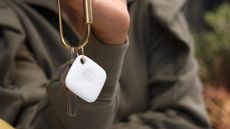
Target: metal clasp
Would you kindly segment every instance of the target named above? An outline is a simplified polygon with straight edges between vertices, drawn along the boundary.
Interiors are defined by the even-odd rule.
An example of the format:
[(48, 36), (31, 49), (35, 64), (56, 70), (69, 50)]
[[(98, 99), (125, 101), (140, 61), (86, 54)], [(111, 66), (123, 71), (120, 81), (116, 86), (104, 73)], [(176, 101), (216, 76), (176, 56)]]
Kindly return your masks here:
[[(85, 50), (83, 49), (88, 43), (90, 39), (91, 31), (92, 27), (91, 25), (93, 24), (92, 7), (92, 1), (90, 0), (83, 0), (84, 17), (85, 22), (86, 30), (78, 46), (74, 46), (70, 45), (71, 44), (67, 42), (64, 37), (63, 27), (62, 20), (62, 0), (57, 0), (58, 2), (58, 8), (59, 24), (60, 38), (63, 45), (68, 48), (78, 50), (76, 51), (81, 50), (81, 51)], [(81, 53), (84, 54), (84, 52)]]

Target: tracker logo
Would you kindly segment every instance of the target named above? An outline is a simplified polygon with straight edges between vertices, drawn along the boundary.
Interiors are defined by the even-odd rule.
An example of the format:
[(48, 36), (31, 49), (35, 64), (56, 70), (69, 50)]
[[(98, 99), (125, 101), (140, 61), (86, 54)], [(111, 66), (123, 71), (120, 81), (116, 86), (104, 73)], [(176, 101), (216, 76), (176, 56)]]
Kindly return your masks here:
[(85, 70), (84, 70), (82, 75), (82, 79), (91, 84), (94, 82), (95, 75), (94, 72), (90, 71), (92, 70), (87, 69)]

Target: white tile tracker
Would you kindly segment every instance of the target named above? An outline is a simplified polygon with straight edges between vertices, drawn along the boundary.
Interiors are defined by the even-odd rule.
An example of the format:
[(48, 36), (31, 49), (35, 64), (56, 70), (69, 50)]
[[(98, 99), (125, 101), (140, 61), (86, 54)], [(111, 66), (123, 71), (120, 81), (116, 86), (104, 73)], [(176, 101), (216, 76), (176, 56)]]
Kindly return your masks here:
[[(65, 81), (65, 83), (68, 89), (81, 98), (86, 101), (90, 103), (95, 102), (98, 97), (104, 85), (107, 76), (105, 70), (92, 60), (86, 56), (80, 55), (74, 60), (74, 61), (67, 74)], [(82, 64), (81, 60), (83, 57), (84, 62)]]

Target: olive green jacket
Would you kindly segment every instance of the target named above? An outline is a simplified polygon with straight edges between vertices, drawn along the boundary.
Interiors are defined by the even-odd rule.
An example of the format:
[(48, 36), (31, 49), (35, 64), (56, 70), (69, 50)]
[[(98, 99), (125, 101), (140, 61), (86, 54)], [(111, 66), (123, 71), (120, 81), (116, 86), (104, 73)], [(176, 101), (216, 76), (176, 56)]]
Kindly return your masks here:
[[(86, 47), (85, 54), (103, 67), (106, 71), (108, 76), (105, 84), (99, 97), (95, 103), (88, 103), (78, 98), (77, 103), (77, 117), (73, 118), (68, 117), (66, 113), (66, 103), (65, 88), (63, 80), (70, 64), (69, 51), (62, 46), (59, 39), (57, 17), (55, 0), (0, 0), (0, 117), (18, 129), (130, 129), (209, 129), (210, 127), (201, 95), (202, 87), (197, 74), (198, 67), (194, 57), (193, 42), (188, 31), (186, 23), (183, 16), (180, 11), (185, 1), (183, 0), (139, 0), (129, 5), (131, 20), (131, 25), (128, 42), (119, 46), (110, 46), (93, 36), (91, 41)], [(71, 25), (66, 18), (65, 31), (67, 39), (72, 42), (78, 40), (71, 29)]]

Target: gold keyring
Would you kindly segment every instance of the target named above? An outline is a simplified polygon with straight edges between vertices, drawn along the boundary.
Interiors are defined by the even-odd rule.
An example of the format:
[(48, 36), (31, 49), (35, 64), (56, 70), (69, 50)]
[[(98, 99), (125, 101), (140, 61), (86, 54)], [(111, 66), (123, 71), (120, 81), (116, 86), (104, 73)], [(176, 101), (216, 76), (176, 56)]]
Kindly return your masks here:
[(62, 43), (65, 47), (69, 48), (73, 48), (77, 50), (80, 50), (86, 46), (90, 40), (91, 30), (91, 25), (93, 24), (92, 7), (92, 1), (90, 0), (83, 0), (84, 15), (85, 23), (86, 28), (87, 28), (84, 34), (82, 39), (79, 44), (81, 45), (77, 46), (73, 46), (65, 40), (63, 31), (62, 16), (62, 0), (57, 0), (58, 6), (59, 25), (60, 37)]

